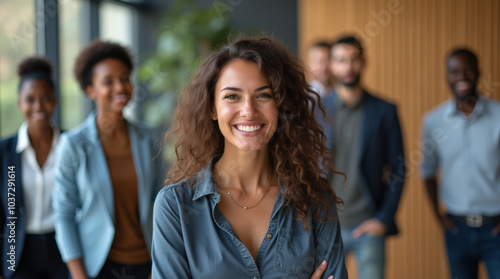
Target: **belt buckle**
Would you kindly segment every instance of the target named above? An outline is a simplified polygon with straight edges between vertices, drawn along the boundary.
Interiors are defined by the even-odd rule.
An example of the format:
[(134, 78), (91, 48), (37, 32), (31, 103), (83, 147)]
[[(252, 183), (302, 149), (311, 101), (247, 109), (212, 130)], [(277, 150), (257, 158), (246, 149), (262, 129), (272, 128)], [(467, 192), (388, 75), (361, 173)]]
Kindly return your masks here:
[(482, 226), (483, 224), (483, 216), (479, 214), (470, 214), (466, 215), (466, 223), (469, 227), (473, 227), (477, 228)]

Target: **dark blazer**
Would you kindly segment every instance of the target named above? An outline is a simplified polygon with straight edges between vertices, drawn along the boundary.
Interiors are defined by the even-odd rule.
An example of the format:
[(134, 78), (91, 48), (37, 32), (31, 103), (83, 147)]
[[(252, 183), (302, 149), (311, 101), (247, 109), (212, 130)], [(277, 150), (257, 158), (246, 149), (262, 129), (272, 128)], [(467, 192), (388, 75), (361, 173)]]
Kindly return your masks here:
[[(16, 153), (17, 139), (17, 134), (10, 138), (0, 141), (0, 152), (1, 156), (0, 161), (0, 223), (1, 227), (0, 231), (1, 235), (0, 240), (1, 253), (0, 258), (0, 265), (3, 278), (9, 278), (15, 273), (8, 269), (12, 265), (8, 262), (12, 256), (8, 255), (12, 250), (15, 250), (15, 258), (13, 268), (16, 270), (20, 261), (25, 239), (25, 211), (24, 207), (21, 168), (21, 154)], [(14, 180), (15, 186), (10, 188), (16, 189), (9, 191), (9, 174), (8, 176), (9, 167), (14, 167), (14, 171), (15, 176)], [(13, 202), (14, 210), (9, 210), (9, 198), (15, 198), (15, 202)], [(10, 222), (15, 224), (14, 231), (9, 226)], [(16, 249), (11, 249), (11, 245)]]
[[(400, 199), (406, 175), (406, 170), (403, 145), (400, 124), (398, 119), (396, 106), (364, 92), (364, 102), (361, 129), (361, 138), (359, 142), (358, 162), (361, 176), (362, 190), (375, 217), (387, 226), (387, 235), (393, 235), (399, 233), (394, 218)], [(321, 101), (325, 108), (330, 123), (321, 117), (317, 118), (323, 127), (328, 140), (328, 148), (332, 149), (335, 128), (332, 127), (335, 103), (339, 101), (336, 93), (333, 91)]]

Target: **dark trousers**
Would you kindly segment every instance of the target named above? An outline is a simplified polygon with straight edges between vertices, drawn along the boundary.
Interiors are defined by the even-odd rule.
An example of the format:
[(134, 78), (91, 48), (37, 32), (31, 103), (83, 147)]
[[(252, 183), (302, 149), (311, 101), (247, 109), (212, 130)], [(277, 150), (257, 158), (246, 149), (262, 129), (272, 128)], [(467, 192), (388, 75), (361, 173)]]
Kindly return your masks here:
[(446, 231), (445, 236), (446, 245), (451, 274), (452, 279), (478, 279), (478, 267), (479, 261), (484, 261), (488, 275), (490, 279), (500, 279), (500, 234), (493, 236), (492, 233), (494, 224), (485, 225), (477, 228), (468, 226), (465, 222), (452, 217), (452, 219), (458, 230), (457, 233)]
[(26, 235), (25, 242), (19, 265), (11, 278), (18, 279), (67, 279), (69, 275), (68, 269), (62, 260), (54, 238), (55, 234), (53, 233), (49, 233), (47, 234), (35, 235), (30, 234)]
[(99, 274), (95, 279), (148, 279), (151, 273), (152, 269), (152, 263), (150, 262), (142, 264), (134, 265), (123, 264), (112, 261), (108, 259), (105, 263)]

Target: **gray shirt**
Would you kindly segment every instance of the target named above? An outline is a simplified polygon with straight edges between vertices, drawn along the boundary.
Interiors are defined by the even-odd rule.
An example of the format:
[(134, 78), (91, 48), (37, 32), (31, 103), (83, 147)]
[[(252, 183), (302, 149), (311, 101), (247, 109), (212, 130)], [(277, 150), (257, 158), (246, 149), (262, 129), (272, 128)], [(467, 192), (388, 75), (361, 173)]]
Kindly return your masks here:
[[(319, 222), (309, 216), (309, 221), (312, 226), (309, 230), (303, 230), (303, 223), (296, 218), (293, 208), (289, 210), (284, 205), (284, 198), (278, 194), (271, 216), (268, 229), (263, 238), (256, 260), (240, 240), (217, 206), (220, 196), (212, 177), (212, 167), (219, 157), (214, 157), (208, 166), (193, 179), (180, 182), (164, 188), (157, 196), (154, 207), (152, 257), (153, 263), (152, 278), (216, 278), (221, 279), (246, 278), (250, 279), (267, 278), (301, 278), (308, 279), (324, 259), (328, 264), (326, 270), (321, 278), (327, 278), (330, 274), (339, 279), (348, 278), (346, 269), (339, 225), (336, 221)], [(337, 216), (336, 207), (332, 200), (328, 215)], [(242, 211), (242, 218), (246, 215)]]
[(358, 159), (359, 145), (359, 141), (361, 134), (361, 130), (363, 111), (363, 97), (354, 107), (347, 107), (339, 98), (335, 105), (333, 124), (335, 130), (333, 142), (333, 150), (335, 153), (335, 169), (346, 174), (347, 178), (344, 185), (344, 177), (340, 175), (334, 175), (331, 182), (334, 190), (339, 197), (343, 199), (345, 205), (339, 210), (340, 221), (343, 227), (349, 228), (357, 226), (366, 220), (373, 217), (367, 201), (362, 192), (361, 185), (359, 164)]
[(435, 178), (437, 170), (441, 169), (439, 193), (440, 198), (449, 213), (457, 215), (475, 214), (494, 215), (500, 214), (500, 102), (484, 99), (480, 97), (474, 108), (473, 112), (467, 117), (457, 109), (455, 100), (451, 100), (438, 107), (427, 114), (423, 122), (423, 130), (421, 175), (425, 179)]

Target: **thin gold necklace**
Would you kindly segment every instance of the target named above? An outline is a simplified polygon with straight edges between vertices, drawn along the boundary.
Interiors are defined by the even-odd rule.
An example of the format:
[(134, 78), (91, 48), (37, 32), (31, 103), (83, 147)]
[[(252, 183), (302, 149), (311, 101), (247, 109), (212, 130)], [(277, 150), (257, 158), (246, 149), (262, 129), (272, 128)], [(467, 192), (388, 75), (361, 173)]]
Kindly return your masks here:
[(232, 195), (228, 190), (227, 188), (221, 185), (220, 186), (227, 194), (236, 205), (241, 208), (245, 210), (253, 208), (260, 204), (264, 197), (270, 189), (271, 185), (269, 185), (261, 197), (258, 202), (251, 206), (245, 206), (241, 205), (238, 201), (236, 201)]

